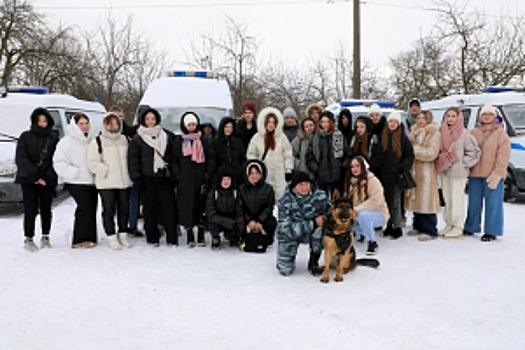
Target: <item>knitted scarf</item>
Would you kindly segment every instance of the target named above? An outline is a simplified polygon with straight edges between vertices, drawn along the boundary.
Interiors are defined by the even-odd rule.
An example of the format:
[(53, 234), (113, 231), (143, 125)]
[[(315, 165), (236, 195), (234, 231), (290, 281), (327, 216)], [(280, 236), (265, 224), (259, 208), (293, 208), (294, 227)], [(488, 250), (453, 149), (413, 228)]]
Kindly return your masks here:
[(182, 134), (183, 142), (182, 148), (184, 156), (191, 156), (192, 161), (199, 163), (204, 163), (205, 160), (203, 146), (200, 139), (201, 135), (201, 131), (197, 133)]
[(464, 130), (464, 123), (462, 114), (459, 115), (454, 124), (449, 126), (445, 121), (440, 127), (441, 139), (440, 152), (436, 162), (436, 169), (439, 174), (449, 169), (452, 165), (458, 161), (458, 158), (454, 146), (455, 141), (458, 139)]
[(138, 134), (146, 144), (154, 150), (154, 157), (153, 172), (155, 173), (166, 166), (166, 163), (162, 157), (165, 153), (167, 145), (167, 136), (163, 129), (158, 124), (150, 128), (140, 125), (137, 131)]

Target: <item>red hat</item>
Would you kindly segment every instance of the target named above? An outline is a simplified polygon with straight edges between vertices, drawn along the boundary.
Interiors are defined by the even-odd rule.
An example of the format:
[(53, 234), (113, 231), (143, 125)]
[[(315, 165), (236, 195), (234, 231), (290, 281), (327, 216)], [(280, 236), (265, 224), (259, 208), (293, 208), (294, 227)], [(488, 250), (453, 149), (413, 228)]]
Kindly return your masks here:
[(249, 102), (245, 102), (242, 106), (242, 112), (246, 111), (244, 110), (249, 110), (256, 114), (256, 106), (254, 102), (248, 101)]

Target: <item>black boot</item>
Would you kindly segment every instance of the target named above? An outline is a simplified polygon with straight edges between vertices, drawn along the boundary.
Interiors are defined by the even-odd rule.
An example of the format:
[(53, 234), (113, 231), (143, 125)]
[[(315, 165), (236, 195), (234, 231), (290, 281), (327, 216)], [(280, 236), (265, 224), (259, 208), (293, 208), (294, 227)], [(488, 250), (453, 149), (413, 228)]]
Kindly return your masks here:
[(310, 254), (308, 264), (308, 271), (314, 276), (318, 276), (322, 274), (323, 269), (319, 266), (318, 262), (321, 255), (321, 253), (310, 250)]
[(193, 231), (193, 227), (188, 227), (187, 229), (186, 227), (187, 235), (187, 245), (192, 248), (196, 246), (195, 241), (194, 233)]
[(205, 230), (204, 226), (199, 226), (198, 229), (198, 235), (197, 239), (198, 241), (198, 245), (199, 247), (203, 247), (206, 246), (205, 239)]
[(389, 236), (391, 236), (391, 239), (396, 239), (400, 238), (403, 234), (402, 230), (399, 226), (399, 228), (395, 228), (393, 229), (393, 233)]
[(220, 249), (221, 241), (220, 236), (217, 235), (217, 236), (212, 237), (212, 246), (211, 244), (212, 250), (218, 250)]
[(383, 236), (386, 237), (393, 236), (394, 232), (394, 229), (392, 225), (391, 224), (387, 224), (387, 226), (383, 232)]

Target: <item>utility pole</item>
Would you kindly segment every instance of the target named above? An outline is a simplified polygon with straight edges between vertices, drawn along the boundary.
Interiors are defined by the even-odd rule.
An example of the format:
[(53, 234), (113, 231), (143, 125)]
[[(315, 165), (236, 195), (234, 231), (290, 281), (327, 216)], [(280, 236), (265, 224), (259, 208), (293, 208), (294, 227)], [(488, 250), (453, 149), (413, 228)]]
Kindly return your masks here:
[(353, 56), (353, 83), (352, 81), (353, 89), (353, 99), (361, 99), (361, 55), (360, 51), (361, 47), (360, 36), (360, 5), (359, 0), (354, 0), (353, 13), (353, 49), (354, 47)]

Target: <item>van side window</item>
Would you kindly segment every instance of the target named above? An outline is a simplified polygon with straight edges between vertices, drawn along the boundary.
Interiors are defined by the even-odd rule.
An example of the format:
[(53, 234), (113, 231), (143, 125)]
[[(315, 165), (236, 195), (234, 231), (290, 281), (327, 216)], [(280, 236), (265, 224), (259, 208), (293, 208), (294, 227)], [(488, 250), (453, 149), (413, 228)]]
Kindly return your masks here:
[(520, 131), (521, 134), (525, 128), (525, 104), (514, 104), (510, 105), (505, 105), (501, 107), (507, 119), (512, 125), (516, 131)]
[[(469, 122), (471, 115), (471, 109), (462, 109), (461, 112), (463, 116), (464, 120), (464, 125), (467, 130), (468, 128)], [(479, 120), (479, 117), (478, 118)]]
[(58, 111), (50, 110), (50, 113), (53, 118), (54, 122), (53, 132), (60, 138), (62, 138), (64, 135), (64, 131), (60, 114)]

